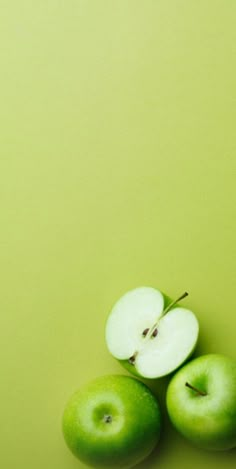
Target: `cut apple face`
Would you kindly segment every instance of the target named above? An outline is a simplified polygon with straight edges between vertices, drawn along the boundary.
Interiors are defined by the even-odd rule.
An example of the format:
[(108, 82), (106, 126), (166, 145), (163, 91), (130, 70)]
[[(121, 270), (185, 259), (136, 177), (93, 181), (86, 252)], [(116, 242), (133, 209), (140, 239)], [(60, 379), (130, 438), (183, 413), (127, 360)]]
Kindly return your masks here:
[(178, 306), (177, 303), (187, 295), (185, 292), (181, 297), (165, 306), (165, 296), (159, 291), (150, 287), (139, 287), (123, 295), (114, 306), (107, 320), (105, 336), (107, 345), (110, 352), (113, 356), (126, 366), (129, 364), (129, 370), (135, 374), (145, 378), (158, 378), (167, 375), (177, 368), (192, 354), (197, 342), (199, 327), (197, 319), (193, 312), (189, 310)]

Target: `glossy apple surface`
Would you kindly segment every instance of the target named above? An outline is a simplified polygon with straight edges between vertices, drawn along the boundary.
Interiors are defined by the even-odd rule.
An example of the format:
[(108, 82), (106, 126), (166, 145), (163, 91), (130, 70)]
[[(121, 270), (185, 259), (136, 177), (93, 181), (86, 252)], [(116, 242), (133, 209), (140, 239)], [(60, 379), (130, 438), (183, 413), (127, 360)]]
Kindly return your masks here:
[(149, 455), (159, 440), (161, 420), (158, 402), (147, 386), (133, 378), (119, 375), (108, 375), (97, 379), (75, 393), (66, 405), (63, 417), (63, 432), (67, 444), (76, 457), (88, 465), (102, 469), (109, 468), (131, 468)]
[(173, 424), (180, 433), (196, 445), (207, 450), (227, 450), (236, 446), (236, 361), (223, 355), (209, 354), (194, 359), (179, 370), (170, 381), (167, 392), (167, 407), (170, 418)]

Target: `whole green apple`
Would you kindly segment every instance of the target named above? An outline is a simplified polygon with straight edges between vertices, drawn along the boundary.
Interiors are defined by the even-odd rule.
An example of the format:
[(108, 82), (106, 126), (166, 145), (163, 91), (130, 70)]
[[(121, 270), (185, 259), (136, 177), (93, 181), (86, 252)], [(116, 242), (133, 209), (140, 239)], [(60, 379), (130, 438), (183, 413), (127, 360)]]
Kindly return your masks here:
[(155, 379), (166, 375), (172, 372), (185, 362), (193, 352), (197, 342), (198, 337), (199, 327), (197, 319), (193, 312), (185, 308), (179, 306), (177, 303), (188, 295), (186, 292), (174, 301), (158, 290), (151, 287), (139, 287), (126, 293), (116, 302), (109, 315), (106, 324), (105, 337), (108, 349), (113, 356), (120, 361), (123, 366), (136, 376)]
[(63, 417), (63, 432), (67, 444), (76, 457), (88, 465), (102, 469), (109, 468), (131, 468), (149, 455), (159, 440), (161, 419), (158, 402), (147, 386), (133, 378), (119, 375), (108, 375), (96, 379), (73, 395), (66, 406)]
[(173, 424), (180, 433), (199, 447), (209, 450), (227, 450), (236, 446), (236, 361), (223, 355), (213, 354), (209, 354), (194, 359), (179, 370), (170, 381), (167, 391), (167, 407), (170, 418)]

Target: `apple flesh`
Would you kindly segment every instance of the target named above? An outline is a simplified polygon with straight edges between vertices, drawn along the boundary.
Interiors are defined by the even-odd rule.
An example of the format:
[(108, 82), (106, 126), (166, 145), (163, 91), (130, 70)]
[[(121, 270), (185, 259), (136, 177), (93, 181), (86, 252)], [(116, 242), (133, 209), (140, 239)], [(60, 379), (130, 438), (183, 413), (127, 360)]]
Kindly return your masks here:
[(156, 399), (147, 386), (131, 377), (116, 375), (107, 375), (97, 379), (75, 393), (71, 398), (66, 406), (63, 417), (63, 431), (66, 442), (71, 451), (83, 462), (94, 467), (103, 469), (108, 468), (130, 468), (137, 464), (149, 455), (159, 441), (161, 421), (159, 405)]
[(170, 382), (167, 391), (167, 407), (170, 419), (177, 430), (184, 436), (197, 446), (207, 450), (227, 450), (236, 446), (236, 361), (223, 355), (209, 354), (197, 358), (193, 360), (180, 369), (174, 376)]
[(184, 298), (188, 293), (183, 294), (176, 302), (172, 302), (168, 297), (156, 289), (149, 287), (139, 287), (123, 295), (114, 306), (109, 316), (106, 324), (105, 337), (108, 349), (113, 356), (121, 362), (131, 373), (144, 378), (158, 378), (166, 375), (172, 372), (182, 364), (193, 352), (197, 343), (199, 328), (198, 322), (193, 312), (178, 305), (178, 301)]

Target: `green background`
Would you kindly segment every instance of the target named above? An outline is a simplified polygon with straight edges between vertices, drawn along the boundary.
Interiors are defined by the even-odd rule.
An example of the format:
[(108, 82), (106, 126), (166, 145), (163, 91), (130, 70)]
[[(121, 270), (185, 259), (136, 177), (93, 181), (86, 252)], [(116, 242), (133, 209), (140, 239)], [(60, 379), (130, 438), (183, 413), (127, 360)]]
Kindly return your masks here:
[[(83, 0), (44, 0), (37, 2), (26, 0), (0, 0), (0, 103), (0, 128), (1, 162), (0, 181), (1, 219), (0, 242), (1, 251), (0, 342), (1, 441), (0, 466), (5, 469), (81, 469), (85, 467), (70, 454), (61, 435), (61, 416), (66, 400), (76, 388), (99, 375), (125, 372), (107, 352), (104, 341), (105, 320), (114, 302), (126, 291), (142, 284), (159, 288), (173, 298), (187, 290), (190, 294), (184, 304), (193, 310), (199, 318), (201, 330), (197, 353), (220, 352), (235, 358), (235, 215), (236, 193), (235, 189), (236, 47), (236, 2), (232, 0), (89, 1)], [(234, 468), (236, 452), (211, 454), (195, 449), (171, 428), (165, 416), (165, 427), (159, 448), (140, 468)], [(151, 383), (163, 406), (166, 381)]]

